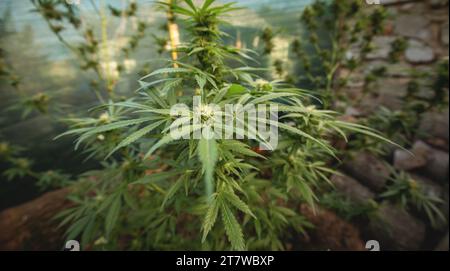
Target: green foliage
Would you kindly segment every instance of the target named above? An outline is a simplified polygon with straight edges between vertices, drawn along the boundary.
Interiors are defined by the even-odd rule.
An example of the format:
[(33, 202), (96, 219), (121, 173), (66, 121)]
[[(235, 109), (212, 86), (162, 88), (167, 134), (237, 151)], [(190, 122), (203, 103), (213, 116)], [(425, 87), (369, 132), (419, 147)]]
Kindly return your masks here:
[(392, 42), (391, 46), (391, 50), (389, 53), (389, 58), (391, 62), (398, 62), (401, 55), (403, 55), (404, 51), (407, 49), (408, 45), (407, 41), (402, 37), (400, 38), (398, 38)]
[[(345, 94), (340, 91), (347, 83), (349, 77), (363, 62), (367, 54), (373, 50), (372, 40), (374, 36), (381, 33), (383, 29), (383, 24), (387, 16), (385, 9), (381, 6), (367, 8), (365, 5), (363, 9), (361, 1), (354, 0), (348, 1), (336, 0), (329, 2), (317, 0), (311, 5), (306, 7), (300, 17), (300, 21), (306, 29), (306, 33), (299, 39), (293, 41), (291, 48), (301, 63), (300, 68), (301, 77), (297, 83), (303, 86), (313, 86), (316, 95), (320, 95), (326, 107), (331, 105), (333, 101), (345, 99)], [(349, 71), (347, 75), (341, 76), (338, 71), (344, 69)], [(351, 50), (355, 47), (361, 48), (360, 52), (356, 53)], [(395, 50), (395, 55), (400, 54), (399, 50)], [(399, 47), (397, 42), (394, 47)]]
[[(297, 211), (300, 203), (325, 206), (348, 220), (371, 217), (377, 209), (377, 203), (356, 204), (338, 193), (328, 192), (331, 187), (328, 177), (335, 173), (332, 166), (339, 153), (332, 147), (336, 140), (348, 141), (349, 150), (369, 150), (380, 153), (385, 145), (393, 142), (384, 138), (376, 131), (380, 130), (389, 138), (404, 145), (414, 137), (422, 112), (442, 108), (448, 101), (448, 60), (438, 64), (436, 76), (415, 73), (409, 86), (406, 107), (396, 111), (383, 108), (359, 124), (340, 121), (336, 112), (329, 110), (334, 102), (349, 100), (340, 91), (348, 82), (350, 74), (358, 69), (365, 57), (373, 48), (372, 37), (382, 33), (386, 13), (382, 5), (363, 9), (361, 1), (318, 1), (306, 8), (300, 18), (307, 28), (306, 35), (292, 42), (292, 50), (301, 62), (302, 76), (298, 85), (311, 86), (312, 92), (292, 86), (290, 79), (267, 81), (258, 75), (266, 69), (250, 67), (255, 52), (226, 45), (220, 27), (227, 13), (237, 9), (233, 3), (221, 4), (213, 0), (206, 0), (198, 7), (192, 0), (183, 0), (157, 3), (168, 13), (168, 24), (179, 20), (186, 26), (190, 39), (176, 48), (179, 61), (168, 61), (167, 66), (151, 71), (148, 63), (140, 74), (139, 87), (131, 99), (117, 98), (112, 92), (117, 81), (102, 73), (99, 59), (102, 47), (108, 41), (79, 19), (77, 8), (62, 0), (32, 0), (37, 12), (41, 14), (56, 37), (77, 55), (82, 69), (96, 73), (97, 77), (91, 84), (101, 103), (85, 116), (63, 119), (71, 129), (59, 136), (76, 136), (75, 149), (82, 148), (86, 158), (102, 161), (100, 169), (87, 172), (75, 178), (58, 170), (39, 172), (33, 171), (33, 161), (21, 156), (21, 149), (6, 142), (0, 142), (0, 158), (11, 167), (3, 173), (7, 179), (29, 176), (37, 180), (36, 184), (44, 190), (71, 185), (73, 207), (63, 211), (56, 218), (66, 230), (66, 238), (81, 240), (83, 248), (97, 250), (107, 249), (222, 250), (285, 250), (285, 241), (314, 226)], [(222, 111), (226, 104), (238, 104), (245, 108), (254, 105), (277, 105), (281, 118), (267, 122), (279, 128), (279, 141), (276, 151), (265, 151), (258, 147), (270, 145), (264, 136), (254, 129), (255, 139), (192, 139), (193, 133), (209, 127), (218, 112), (209, 106), (216, 103)], [(380, 197), (399, 202), (404, 208), (413, 208), (424, 211), (434, 226), (443, 216), (439, 209), (440, 199), (426, 193), (423, 187), (403, 173), (394, 173), (390, 184)], [(18, 103), (25, 116), (34, 111), (48, 114), (51, 97), (42, 92), (30, 97), (21, 97)], [(101, 8), (102, 32), (106, 32), (105, 10), (115, 17), (136, 17), (138, 6), (132, 0), (123, 10), (110, 6)], [(121, 48), (121, 57), (129, 57), (145, 34), (147, 24), (137, 19), (137, 30), (129, 35), (128, 43)], [(380, 66), (371, 70), (364, 78), (364, 95), (369, 94), (379, 79), (387, 73), (386, 67)], [(8, 80), (16, 89), (19, 85), (19, 79), (8, 64), (0, 57), (0, 78)], [(264, 45), (264, 54), (270, 54), (274, 48), (274, 31), (267, 27), (261, 34)], [(64, 38), (67, 22), (82, 35), (83, 42), (70, 45)], [(391, 46), (390, 59), (396, 63), (406, 48), (405, 39), (397, 39)], [(190, 123), (181, 138), (176, 140), (169, 134), (170, 126), (176, 123)], [(180, 119), (171, 115), (171, 107), (179, 103), (187, 104), (190, 109)], [(233, 115), (232, 123), (244, 123), (244, 129), (252, 129), (247, 123), (252, 117), (241, 119)], [(430, 87), (435, 94), (431, 97), (422, 97), (418, 91), (423, 87)], [(277, 59), (273, 64), (279, 77), (284, 74), (283, 62)], [(153, 36), (162, 54), (168, 39)], [(201, 97), (201, 104), (196, 109), (191, 101), (193, 95)], [(348, 55), (354, 45), (362, 49), (359, 55)], [(203, 124), (194, 124), (194, 113), (199, 113)], [(348, 76), (339, 77), (338, 70), (348, 70)], [(239, 133), (241, 128), (233, 127), (233, 133)], [(122, 72), (123, 67), (118, 65), (117, 72)], [(423, 81), (428, 75), (433, 81)]]
[[(100, 50), (108, 43), (107, 36), (107, 27), (106, 14), (109, 10), (113, 16), (123, 18), (132, 18), (137, 20), (137, 28), (132, 30), (127, 29), (129, 37), (127, 43), (123, 45), (117, 46), (121, 51), (115, 53), (116, 57), (129, 57), (132, 52), (136, 50), (140, 40), (144, 38), (147, 25), (144, 21), (137, 19), (138, 4), (134, 1), (128, 2), (127, 7), (121, 10), (111, 6), (103, 6), (98, 7), (94, 1), (90, 2), (99, 15), (101, 23), (101, 37), (97, 37), (93, 28), (81, 20), (77, 5), (72, 5), (64, 0), (31, 0), (32, 4), (36, 8), (32, 11), (40, 13), (50, 29), (62, 43), (78, 57), (81, 69), (88, 71), (92, 71), (99, 77), (91, 85), (96, 95), (100, 98), (105, 89), (108, 96), (112, 96), (114, 88), (117, 83), (117, 79), (112, 76), (112, 71), (106, 71), (102, 65), (102, 61), (109, 62), (109, 56)], [(67, 41), (63, 34), (69, 31), (77, 31), (84, 40), (76, 44)], [(120, 74), (124, 68), (121, 64), (116, 66), (114, 71)]]
[(422, 183), (415, 180), (409, 175), (406, 173), (401, 171), (399, 172), (393, 171), (393, 174), (391, 178), (391, 183), (387, 188), (380, 196), (398, 203), (404, 208), (415, 208), (419, 211), (424, 211), (428, 218), (432, 226), (436, 226), (439, 220), (445, 222), (446, 218), (438, 206), (445, 202), (432, 193), (428, 193)]
[(274, 35), (272, 29), (267, 27), (267, 28), (264, 29), (261, 35), (261, 38), (264, 43), (264, 49), (263, 53), (266, 54), (270, 54), (272, 51), (274, 47), (274, 45), (273, 41)]
[(367, 218), (369, 219), (375, 216), (377, 211), (378, 205), (375, 201), (371, 200), (364, 203), (355, 203), (350, 199), (339, 193), (334, 191), (321, 195), (320, 200), (321, 205), (331, 210), (334, 210), (339, 216), (349, 220), (361, 218)]
[[(420, 134), (419, 126), (422, 120), (423, 114), (427, 112), (439, 111), (448, 106), (448, 60), (442, 60), (436, 64), (435, 73), (420, 73), (415, 71), (411, 71), (412, 78), (408, 85), (407, 92), (403, 106), (397, 110), (391, 110), (385, 107), (381, 107), (371, 115), (359, 121), (364, 124), (377, 130), (382, 131), (384, 135), (402, 146), (408, 146), (415, 138), (419, 138), (427, 135)], [(349, 143), (352, 150), (368, 150), (385, 156), (389, 148), (386, 148), (386, 144), (378, 140), (362, 135), (356, 135), (356, 139)], [(423, 91), (428, 91), (425, 96)]]
[(48, 94), (44, 93), (38, 93), (29, 97), (20, 97), (16, 103), (6, 109), (7, 111), (20, 110), (22, 111), (22, 118), (26, 118), (29, 114), (35, 111), (42, 114), (47, 114), (49, 109), (50, 96)]
[[(72, 223), (67, 232), (69, 237), (81, 236), (83, 243), (106, 248), (116, 248), (122, 235), (130, 236), (133, 242), (120, 244), (121, 248), (140, 249), (272, 249), (276, 250), (285, 249), (283, 242), (292, 232), (299, 233), (312, 226), (296, 210), (299, 203), (304, 202), (314, 205), (318, 199), (314, 190), (327, 183), (329, 174), (334, 173), (327, 163), (336, 156), (329, 140), (334, 134), (346, 138), (346, 132), (365, 134), (378, 140), (387, 141), (372, 130), (361, 125), (337, 121), (335, 112), (316, 108), (310, 101), (316, 99), (307, 91), (293, 87), (280, 81), (266, 81), (255, 74), (261, 69), (247, 66), (245, 60), (252, 60), (247, 51), (224, 45), (220, 38), (225, 34), (220, 31), (221, 17), (228, 12), (236, 9), (232, 3), (222, 5), (212, 0), (207, 0), (197, 7), (189, 0), (178, 3), (160, 3), (185, 21), (192, 40), (178, 48), (182, 61), (172, 61), (166, 66), (141, 77), (136, 95), (129, 100), (112, 102), (97, 107), (104, 112), (100, 117), (70, 119), (73, 129), (62, 135), (79, 135), (75, 147), (84, 146), (90, 157), (106, 157), (103, 170), (86, 174), (86, 179), (93, 178), (81, 191), (72, 198), (77, 206), (62, 215), (65, 223)], [(280, 129), (279, 147), (273, 152), (264, 152), (256, 146), (269, 146), (264, 135), (247, 124), (250, 116), (243, 119), (234, 114), (230, 117), (234, 123), (242, 123), (244, 128), (254, 134), (254, 139), (231, 140), (225, 139), (196, 139), (191, 136), (196, 132), (209, 129), (219, 111), (224, 113), (225, 104), (237, 104), (245, 108), (261, 105), (276, 105), (282, 116), (279, 120), (268, 120), (268, 124), (276, 126)], [(188, 124), (178, 140), (170, 135), (171, 124)], [(170, 114), (172, 106), (179, 103), (185, 103), (188, 109), (178, 118)], [(192, 95), (200, 96), (201, 104), (194, 108)], [(194, 122), (195, 112), (202, 118), (200, 124)], [(231, 127), (236, 134), (242, 130), (237, 125)], [(218, 111), (210, 106), (215, 104), (222, 110)]]
[(17, 89), (19, 87), (20, 83), (20, 79), (14, 70), (5, 58), (5, 56), (6, 52), (1, 48), (0, 49), (0, 78), (1, 80), (5, 80), (12, 86)]
[(41, 190), (47, 190), (64, 187), (70, 184), (71, 184), (71, 176), (58, 171), (49, 170), (49, 171), (44, 172), (39, 175), (36, 184)]
[[(299, 59), (301, 63), (300, 72), (305, 75), (296, 83), (301, 86), (311, 86), (324, 101), (323, 107), (338, 110), (344, 110), (350, 106), (358, 110), (363, 107), (362, 102), (371, 95), (377, 95), (377, 89), (382, 87), (378, 81), (386, 75), (388, 68), (384, 65), (375, 67), (365, 74), (362, 94), (356, 99), (347, 95), (344, 91), (353, 73), (361, 72), (359, 68), (364, 64), (366, 55), (373, 50), (373, 36), (383, 34), (384, 22), (387, 18), (387, 11), (381, 6), (366, 6), (362, 9), (360, 1), (344, 1), (336, 0), (328, 3), (324, 1), (316, 1), (305, 9), (299, 19), (307, 30), (305, 35), (292, 43), (291, 50)], [(433, 73), (419, 72), (413, 69), (409, 72), (412, 78), (409, 84), (407, 94), (402, 108), (393, 110), (382, 107), (369, 116), (359, 116), (355, 121), (382, 132), (385, 137), (389, 138), (403, 146), (408, 146), (412, 140), (420, 136), (418, 127), (425, 112), (440, 110), (448, 104), (448, 60), (441, 60)], [(368, 150), (376, 154), (385, 155), (389, 149), (383, 141), (361, 134), (349, 136), (353, 139), (346, 150), (347, 154), (360, 150)], [(401, 58), (408, 45), (406, 39), (398, 38), (392, 42), (389, 57), (391, 62), (398, 62)], [(353, 47), (359, 48), (358, 52), (354, 52)]]
[(31, 170), (32, 161), (28, 159), (24, 158), (12, 158), (10, 159), (11, 167), (4, 171), (3, 174), (8, 180), (11, 180), (17, 177), (23, 177), (27, 175), (28, 175)]
[(0, 142), (0, 162), (5, 162), (9, 167), (1, 174), (9, 181), (19, 178), (29, 177), (36, 180), (36, 186), (41, 190), (48, 190), (63, 187), (71, 184), (71, 176), (58, 171), (48, 170), (50, 171), (40, 172), (33, 170), (34, 161), (31, 160), (23, 156), (24, 148), (9, 144), (8, 142)]

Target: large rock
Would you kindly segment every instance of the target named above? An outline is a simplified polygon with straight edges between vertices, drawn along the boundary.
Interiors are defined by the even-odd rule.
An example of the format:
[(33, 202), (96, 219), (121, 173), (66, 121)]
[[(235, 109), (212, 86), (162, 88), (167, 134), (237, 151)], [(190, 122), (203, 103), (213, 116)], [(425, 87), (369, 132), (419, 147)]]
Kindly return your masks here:
[(376, 191), (382, 191), (390, 175), (390, 171), (388, 167), (384, 162), (373, 155), (367, 152), (362, 152), (357, 154), (351, 159), (344, 161), (344, 168), (350, 175), (354, 177), (358, 180), (363, 184)]
[(371, 219), (368, 228), (368, 234), (370, 239), (377, 240), (380, 244), (381, 250), (419, 250), (425, 238), (425, 225), (419, 220), (415, 218), (403, 209), (395, 205), (387, 203), (382, 203), (378, 209), (376, 217)]
[(448, 0), (429, 0), (429, 3), (432, 8), (441, 8), (447, 6), (449, 2)]
[(354, 179), (341, 173), (339, 175), (335, 174), (329, 179), (334, 185), (337, 190), (346, 196), (353, 201), (359, 203), (364, 203), (369, 200), (374, 199), (375, 195), (366, 187), (362, 185)]
[(428, 157), (427, 163), (425, 167), (426, 172), (436, 180), (443, 182), (448, 181), (449, 165), (449, 154), (446, 152), (435, 149), (432, 149)]
[(396, 150), (394, 153), (394, 167), (401, 170), (411, 170), (416, 169), (423, 168), (425, 172), (436, 180), (443, 181), (447, 180), (448, 176), (449, 166), (449, 157), (448, 153), (440, 150), (435, 149), (430, 146), (423, 141), (418, 140), (414, 144), (409, 152), (402, 150)]
[(430, 30), (428, 26), (430, 23), (428, 19), (424, 16), (413, 14), (401, 14), (396, 17), (394, 25), (394, 30), (396, 34), (407, 37), (425, 40), (425, 41), (430, 39), (432, 35)]
[(350, 106), (348, 107), (346, 107), (344, 115), (346, 116), (355, 117), (361, 116), (361, 111), (358, 109), (354, 107)]
[(0, 250), (33, 250), (38, 251), (47, 250), (61, 250), (64, 245), (64, 229), (58, 227), (60, 221), (53, 219), (55, 215), (68, 208), (73, 207), (73, 203), (66, 199), (70, 191), (68, 187), (43, 194), (42, 196), (24, 204), (4, 210), (0, 214)]
[(394, 166), (396, 169), (403, 170), (412, 170), (418, 168), (420, 168), (426, 165), (427, 161), (426, 157), (419, 155), (415, 155), (410, 152), (407, 151), (402, 149), (398, 149), (394, 151)]
[(424, 167), (426, 166), (431, 152), (432, 152), (432, 148), (424, 142), (419, 140), (414, 143), (410, 151), (408, 151), (401, 149), (397, 149), (394, 153), (394, 168), (401, 170), (411, 170)]
[(365, 113), (369, 112), (373, 112), (378, 109), (382, 105), (392, 110), (399, 110), (403, 107), (404, 103), (404, 98), (407, 93), (407, 89), (409, 80), (408, 78), (383, 78), (378, 81), (379, 87), (376, 92), (371, 93), (371, 95), (366, 95), (361, 104), (363, 109)]
[(448, 109), (441, 112), (428, 112), (422, 115), (421, 124), (420, 122), (419, 131), (422, 136), (426, 138), (435, 137), (449, 141), (449, 113)]
[(413, 64), (420, 64), (429, 63), (435, 60), (435, 53), (431, 47), (420, 41), (414, 40), (409, 40), (409, 45), (405, 52), (405, 57), (407, 61)]

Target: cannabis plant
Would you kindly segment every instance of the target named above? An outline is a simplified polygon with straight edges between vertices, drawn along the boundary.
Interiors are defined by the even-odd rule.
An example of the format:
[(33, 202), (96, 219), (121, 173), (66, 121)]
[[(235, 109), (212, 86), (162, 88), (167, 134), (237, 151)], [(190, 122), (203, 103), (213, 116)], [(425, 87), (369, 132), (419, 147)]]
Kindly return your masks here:
[(437, 225), (439, 221), (447, 221), (439, 206), (445, 202), (432, 192), (426, 191), (428, 190), (423, 183), (416, 180), (408, 174), (402, 171), (398, 172), (394, 170), (390, 179), (391, 183), (380, 196), (383, 198), (391, 200), (398, 203), (402, 207), (407, 209), (414, 208), (419, 211), (424, 211), (433, 227)]
[[(351, 102), (341, 89), (348, 84), (350, 77), (363, 63), (366, 57), (373, 49), (372, 41), (374, 36), (382, 33), (384, 21), (388, 15), (382, 5), (371, 9), (362, 9), (362, 1), (352, 1), (335, 0), (328, 2), (318, 0), (304, 9), (301, 15), (300, 20), (305, 30), (301, 38), (294, 40), (291, 47), (293, 52), (300, 61), (302, 75), (299, 84), (312, 86), (317, 94), (321, 96), (326, 106), (332, 106), (339, 100)], [(400, 54), (404, 48), (398, 41), (391, 53), (396, 56)], [(358, 47), (358, 51), (353, 50)]]
[(357, 203), (353, 201), (341, 193), (335, 191), (331, 191), (320, 196), (320, 201), (321, 205), (328, 209), (335, 211), (339, 216), (344, 218), (348, 220), (359, 219), (372, 219), (376, 217), (379, 204), (373, 200), (369, 200), (366, 202), (361, 203)]
[[(448, 89), (449, 83), (448, 70), (449, 64), (448, 59), (443, 59), (436, 64), (432, 72), (419, 72), (415, 70), (410, 71), (412, 78), (408, 84), (407, 91), (402, 107), (396, 110), (381, 107), (371, 115), (365, 118), (360, 119), (361, 123), (380, 131), (387, 137), (393, 140), (403, 146), (409, 146), (416, 138), (427, 137), (428, 135), (421, 134), (419, 127), (425, 113), (430, 112), (439, 112), (448, 106)], [(350, 148), (354, 150), (368, 149), (375, 153), (385, 155), (389, 150), (383, 142), (373, 140), (372, 138), (360, 135), (356, 135), (355, 139), (350, 144)]]
[[(97, 79), (91, 81), (91, 87), (101, 102), (105, 94), (109, 97), (114, 95), (114, 90), (119, 80), (119, 76), (124, 70), (126, 65), (125, 61), (137, 47), (140, 41), (145, 37), (146, 23), (138, 18), (136, 14), (138, 7), (135, 1), (127, 1), (127, 5), (122, 9), (114, 8), (116, 7), (101, 5), (99, 8), (94, 0), (90, 2), (99, 15), (101, 24), (101, 32), (98, 36), (91, 25), (81, 19), (77, 6), (70, 3), (64, 0), (30, 0), (35, 8), (33, 11), (39, 13), (45, 21), (50, 29), (56, 36), (60, 42), (76, 56), (79, 61), (82, 70), (95, 72)], [(107, 18), (107, 11), (114, 17), (121, 20), (123, 26), (126, 26), (126, 21), (132, 19), (136, 21), (136, 27), (131, 29), (122, 27), (118, 27), (114, 35), (116, 37), (123, 35), (126, 29), (127, 35), (127, 43), (113, 46), (111, 51), (108, 35), (108, 28), (110, 25)], [(70, 30), (79, 34), (82, 38), (82, 42), (73, 43), (68, 41), (65, 37), (65, 32)], [(112, 60), (118, 61), (118, 65), (111, 65)]]
[[(168, 61), (168, 65), (141, 77), (135, 96), (125, 101), (111, 102), (96, 108), (97, 117), (80, 119), (74, 128), (62, 135), (79, 135), (75, 145), (97, 154), (105, 153), (104, 169), (85, 174), (77, 193), (71, 196), (76, 206), (60, 214), (63, 225), (69, 225), (68, 238), (81, 237), (82, 242), (96, 248), (163, 249), (286, 249), (283, 242), (293, 233), (299, 233), (311, 226), (298, 212), (299, 203), (306, 202), (313, 206), (317, 200), (315, 190), (328, 183), (328, 177), (333, 171), (327, 164), (336, 154), (329, 140), (338, 135), (346, 138), (346, 132), (363, 133), (379, 140), (385, 140), (373, 130), (363, 126), (338, 120), (335, 112), (316, 108), (311, 101), (317, 99), (308, 92), (278, 81), (268, 81), (256, 75), (262, 69), (248, 66), (244, 60), (251, 58), (252, 52), (225, 45), (221, 38), (226, 34), (220, 30), (224, 15), (236, 9), (233, 3), (221, 5), (212, 0), (206, 0), (198, 7), (190, 0), (185, 0), (178, 3), (160, 3), (184, 20), (191, 39), (177, 48), (180, 57), (178, 61)], [(255, 121), (262, 121), (263, 130), (250, 124)], [(217, 122), (224, 123), (224, 130), (214, 129)], [(257, 108), (256, 116), (247, 112), (252, 108)], [(262, 108), (277, 108), (276, 112)]]

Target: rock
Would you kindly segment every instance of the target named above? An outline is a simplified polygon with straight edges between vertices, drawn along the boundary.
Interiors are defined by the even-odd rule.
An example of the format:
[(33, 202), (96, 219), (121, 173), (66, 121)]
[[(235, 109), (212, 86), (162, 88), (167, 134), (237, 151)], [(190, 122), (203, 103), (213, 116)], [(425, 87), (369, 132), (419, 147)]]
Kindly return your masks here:
[(369, 74), (375, 70), (379, 69), (383, 67), (387, 69), (385, 70), (388, 71), (388, 69), (391, 64), (385, 60), (373, 60), (371, 61), (367, 61), (365, 64), (364, 70), (363, 72), (364, 76), (368, 75)]
[(442, 112), (427, 112), (423, 114), (419, 128), (419, 132), (426, 138), (435, 137), (449, 141), (449, 113), (448, 108)]
[(436, 148), (444, 151), (449, 152), (449, 148), (448, 143), (447, 141), (439, 138), (428, 138), (426, 141), (427, 143)]
[(441, 198), (441, 199), (445, 198), (444, 188), (436, 183), (425, 177), (415, 174), (410, 174), (410, 177), (419, 184), (419, 186), (423, 188), (424, 194), (431, 197)]
[(435, 96), (435, 92), (432, 88), (427, 86), (422, 86), (424, 87), (420, 87), (417, 93), (415, 94), (418, 98), (430, 100), (434, 98)]
[(435, 54), (432, 48), (428, 46), (424, 43), (420, 41), (414, 40), (409, 40), (409, 45), (405, 52), (405, 57), (407, 61), (413, 64), (419, 64), (428, 63), (432, 62), (435, 58)]
[(446, 152), (435, 149), (432, 148), (432, 149), (428, 156), (427, 163), (425, 167), (425, 171), (436, 180), (443, 182), (444, 182), (448, 181), (449, 165), (449, 154)]
[(432, 148), (424, 142), (420, 140), (417, 140), (413, 145), (411, 150), (414, 155), (423, 157), (426, 160), (428, 160), (428, 157), (430, 153), (432, 150)]
[(362, 183), (375, 191), (381, 191), (384, 187), (390, 175), (390, 171), (386, 164), (381, 160), (380, 160), (373, 155), (367, 152), (362, 152), (357, 154), (356, 154), (354, 158), (348, 161), (344, 161), (344, 169), (353, 177), (354, 177)]
[(408, 64), (404, 62), (399, 62), (397, 63), (393, 63), (388, 65), (387, 68), (387, 74), (394, 77), (408, 77), (411, 75), (412, 67)]
[(446, 234), (436, 247), (435, 250), (436, 251), (449, 251), (449, 233), (448, 230)]
[(398, 149), (394, 151), (394, 167), (397, 169), (402, 170), (406, 170), (406, 171), (422, 167), (426, 165), (427, 161), (426, 157), (419, 155), (414, 155), (407, 151), (402, 149)]
[(381, 204), (377, 212), (377, 217), (372, 219), (371, 220), (368, 227), (368, 238), (376, 240), (380, 243), (381, 250), (418, 250), (421, 246), (425, 238), (425, 225), (419, 220), (412, 216), (403, 209), (397, 206), (385, 202)]
[(357, 108), (353, 107), (350, 106), (345, 109), (345, 113), (344, 115), (355, 117), (360, 116), (361, 114), (361, 113)]
[[(404, 61), (400, 61), (395, 63), (390, 63), (385, 60), (371, 60), (373, 61), (368, 61), (364, 69), (364, 75), (366, 75), (373, 70), (380, 67), (384, 66), (386, 69), (386, 77), (406, 77), (410, 78), (414, 72), (427, 73), (432, 73), (435, 71), (429, 66), (414, 66)], [(427, 84), (430, 78), (427, 78)], [(422, 80), (425, 81), (425, 79)]]
[(411, 170), (423, 167), (427, 164), (429, 156), (433, 149), (424, 142), (419, 140), (420, 141), (416, 141), (409, 152), (405, 150), (399, 149), (395, 150), (394, 155), (394, 167), (401, 170)]
[(398, 8), (398, 9), (402, 11), (408, 11), (412, 10), (417, 3), (409, 3), (411, 2), (403, 4)]
[(439, 181), (443, 181), (447, 180), (448, 176), (449, 166), (449, 153), (435, 149), (430, 146), (421, 140), (417, 140), (410, 151), (413, 155), (403, 150), (396, 150), (394, 153), (394, 167), (401, 170), (411, 170), (421, 168), (434, 179)]
[(370, 200), (375, 198), (375, 195), (366, 187), (360, 184), (359, 182), (352, 178), (343, 174), (339, 175), (334, 175), (329, 179), (334, 185), (337, 190), (346, 196), (353, 201), (359, 203), (364, 203)]
[(441, 42), (446, 46), (450, 45), (449, 44), (449, 23), (447, 22), (441, 26)]
[(407, 94), (408, 82), (411, 80), (407, 78), (381, 78), (378, 82), (379, 86), (383, 86), (371, 95), (366, 96), (362, 103), (363, 107), (367, 110), (373, 111), (378, 109), (382, 105), (392, 110), (400, 110), (403, 106), (404, 102), (404, 98)]
[(426, 17), (414, 14), (401, 14), (396, 17), (394, 24), (394, 32), (399, 35), (407, 37), (419, 39), (427, 41), (432, 37), (431, 32), (428, 27), (430, 22)]
[(448, 5), (448, 0), (430, 0), (430, 2), (429, 3), (432, 8), (439, 8), (444, 7)]
[(366, 58), (370, 60), (377, 59), (388, 59), (390, 51), (391, 51), (391, 43), (396, 40), (396, 37), (390, 36), (376, 36), (378, 37), (374, 37), (373, 42), (375, 48), (371, 52), (366, 55)]
[(43, 194), (43, 195), (29, 202), (4, 210), (0, 214), (0, 251), (5, 250), (31, 250), (35, 251), (50, 250), (61, 250), (64, 244), (64, 234), (65, 228), (58, 228), (60, 221), (53, 219), (55, 215), (68, 208), (72, 207), (73, 203), (66, 199), (70, 189), (64, 188)]

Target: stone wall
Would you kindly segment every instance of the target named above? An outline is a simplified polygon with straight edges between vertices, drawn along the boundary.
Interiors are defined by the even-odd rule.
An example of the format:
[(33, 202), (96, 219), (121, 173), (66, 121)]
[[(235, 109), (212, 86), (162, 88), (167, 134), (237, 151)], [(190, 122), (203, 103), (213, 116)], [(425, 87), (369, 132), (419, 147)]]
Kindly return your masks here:
[[(377, 218), (362, 226), (367, 238), (381, 241), (381, 249), (408, 250), (428, 249), (448, 250), (448, 219), (449, 191), (448, 186), (449, 156), (448, 152), (449, 132), (449, 112), (448, 107), (442, 111), (434, 111), (423, 114), (419, 130), (421, 135), (414, 139), (410, 150), (414, 155), (400, 149), (394, 149), (389, 157), (384, 160), (366, 152), (360, 153), (351, 160), (345, 161), (342, 170), (346, 176), (332, 178), (338, 190), (359, 202), (363, 199), (378, 201), (379, 206)], [(381, 65), (387, 68), (386, 76), (378, 80), (374, 94), (366, 97), (359, 108), (353, 108), (352, 112), (361, 112), (366, 115), (372, 113), (382, 105), (394, 111), (404, 106), (408, 84), (412, 79), (410, 70), (431, 71), (433, 66), (440, 60), (448, 58), (449, 50), (449, 29), (448, 0), (408, 1), (382, 0), (390, 15), (383, 35), (374, 38), (375, 50), (367, 56), (367, 63), (359, 73), (354, 76), (348, 91), (359, 92), (361, 88), (361, 80), (368, 71)], [(426, 188), (427, 193), (445, 199), (441, 209), (447, 215), (447, 223), (443, 223), (436, 228), (432, 228), (423, 214), (404, 210), (378, 197), (379, 193), (385, 189), (390, 172), (386, 163), (390, 163), (395, 169), (407, 171), (419, 183)], [(408, 47), (397, 63), (391, 63), (389, 57), (392, 42), (401, 36), (407, 41)], [(423, 85), (419, 91), (425, 95), (430, 91)]]

